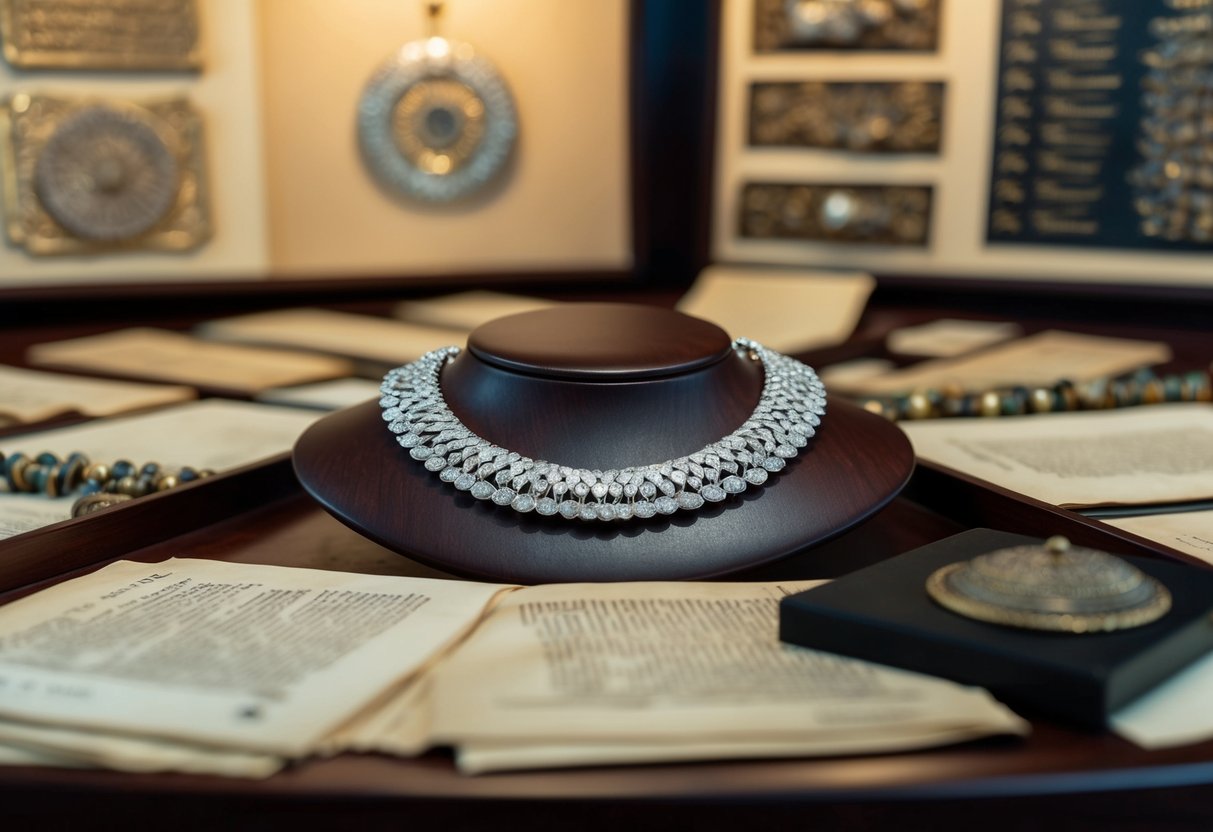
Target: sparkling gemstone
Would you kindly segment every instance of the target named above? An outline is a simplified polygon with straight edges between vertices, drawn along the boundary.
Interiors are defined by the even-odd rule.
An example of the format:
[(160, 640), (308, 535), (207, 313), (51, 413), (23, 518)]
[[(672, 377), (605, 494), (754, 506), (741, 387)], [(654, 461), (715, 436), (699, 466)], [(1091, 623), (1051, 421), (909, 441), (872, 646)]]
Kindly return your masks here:
[(494, 469), (491, 463), (485, 463), (478, 466), (476, 470), (477, 476), (483, 479), (487, 479), (491, 477)]
[(734, 475), (727, 477), (720, 483), (720, 487), (725, 492), (729, 494), (736, 494), (744, 492), (747, 486), (746, 481), (740, 477)]
[(693, 490), (699, 490), (703, 485), (703, 480), (698, 476), (691, 476), (687, 478), (687, 487)]
[(421, 440), (421, 437), (414, 433), (409, 432), (401, 435), (397, 438), (397, 442), (404, 448), (412, 448), (420, 444)]
[(635, 502), (633, 507), (634, 513), (636, 517), (645, 518), (650, 518), (656, 513), (656, 509), (653, 503), (646, 500)]
[(442, 481), (448, 483), (453, 483), (462, 473), (457, 467), (447, 467), (440, 472), (439, 476)]
[(557, 503), (552, 497), (543, 497), (536, 501), (535, 509), (538, 514), (545, 516), (551, 516), (557, 512)]
[(510, 481), (511, 477), (508, 470), (502, 469), (497, 472), (493, 480), (500, 486), (505, 486)]
[(657, 498), (654, 504), (657, 511), (666, 515), (674, 513), (678, 508), (678, 503), (671, 497), (663, 495)]
[(555, 482), (552, 486), (552, 496), (559, 499), (565, 495), (569, 490), (568, 484), (564, 482)]
[(623, 486), (623, 495), (630, 499), (636, 496), (638, 489), (636, 485), (631, 483), (629, 483)]
[(484, 448), (478, 451), (478, 457), (481, 462), (488, 462), (498, 455), (499, 449), (489, 446), (491, 447)]
[(683, 491), (677, 495), (676, 501), (680, 509), (689, 510), (699, 509), (704, 503), (704, 500), (702, 496), (693, 492), (687, 491)]
[(785, 459), (794, 458), (797, 454), (797, 449), (789, 444), (781, 444), (776, 447), (774, 452), (777, 457), (781, 457)]
[(639, 493), (641, 497), (647, 500), (651, 500), (656, 496), (657, 492), (656, 486), (649, 482), (645, 482), (639, 486)]
[(409, 453), (412, 458), (416, 460), (424, 460), (430, 457), (434, 452), (428, 447), (419, 445), (410, 449)]
[(623, 494), (623, 486), (616, 482), (614, 482), (609, 485), (608, 490), (609, 495), (614, 499), (619, 499)]
[(768, 472), (763, 468), (751, 468), (745, 472), (745, 478), (750, 484), (757, 485), (762, 485), (768, 479)]
[(570, 500), (565, 500), (558, 505), (558, 510), (561, 515), (567, 519), (573, 519), (577, 517), (579, 513), (579, 505), (576, 501)]
[(533, 490), (542, 493), (548, 489), (549, 485), (549, 481), (541, 476), (533, 479)]
[(404, 420), (395, 420), (388, 425), (390, 432), (397, 434), (402, 434), (408, 431), (409, 423)]
[(536, 508), (537, 503), (534, 497), (526, 494), (520, 494), (515, 497), (511, 503), (511, 507), (515, 510), (521, 512), (529, 512)]
[(598, 517), (600, 520), (609, 521), (616, 519), (617, 515), (616, 507), (612, 504), (601, 504), (597, 506)]
[(393, 421), (401, 417), (404, 413), (397, 407), (390, 407), (383, 410), (382, 417), (384, 421), (389, 422)]
[(762, 464), (767, 471), (774, 473), (782, 470), (786, 465), (785, 459), (779, 456), (771, 456), (764, 460)]
[(474, 484), (478, 481), (475, 476), (470, 473), (464, 472), (457, 477), (454, 482), (455, 487), (460, 490), (466, 491), (472, 488)]
[(510, 482), (511, 487), (516, 491), (521, 490), (528, 482), (528, 478), (524, 475), (517, 475)]
[(478, 469), (479, 465), (478, 459), (474, 456), (471, 458), (465, 459), (462, 465), (463, 471), (470, 474)]
[(584, 498), (590, 492), (590, 487), (584, 482), (578, 481), (573, 487), (573, 494), (579, 498)]
[(679, 486), (685, 485), (688, 476), (683, 471), (677, 470), (673, 470), (669, 475), (669, 479), (675, 484)]
[(446, 459), (440, 456), (432, 456), (426, 459), (424, 464), (427, 470), (434, 472), (439, 471), (446, 467)]
[(379, 402), (380, 406), (385, 408), (394, 407), (400, 403), (400, 399), (394, 395), (383, 395)]
[(491, 498), (494, 503), (502, 506), (511, 504), (517, 495), (516, 492), (509, 488), (498, 488), (493, 494)]
[(602, 482), (595, 482), (590, 488), (590, 492), (596, 499), (600, 500), (608, 494), (608, 486)]
[(619, 520), (628, 520), (632, 518), (633, 514), (633, 506), (629, 503), (621, 503), (616, 506), (616, 515)]
[(581, 520), (595, 520), (598, 516), (598, 508), (595, 504), (587, 503), (580, 506), (578, 515)]
[(700, 492), (701, 497), (710, 502), (719, 502), (725, 499), (727, 495), (726, 491), (721, 486), (713, 485), (706, 485)]
[(470, 490), (473, 497), (481, 500), (490, 499), (496, 490), (491, 483), (482, 480), (475, 483)]
[(677, 493), (678, 489), (672, 481), (666, 480), (660, 483), (658, 487), (662, 494), (668, 497), (672, 497)]

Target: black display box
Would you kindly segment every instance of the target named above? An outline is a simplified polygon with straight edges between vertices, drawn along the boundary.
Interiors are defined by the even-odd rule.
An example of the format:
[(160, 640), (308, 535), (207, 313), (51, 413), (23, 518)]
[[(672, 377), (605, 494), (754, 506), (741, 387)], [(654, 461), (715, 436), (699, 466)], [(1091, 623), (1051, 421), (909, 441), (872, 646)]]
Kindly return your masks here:
[(998, 549), (1041, 541), (1035, 538), (984, 529), (974, 529), (908, 552), (825, 585), (782, 600), (779, 637), (787, 642), (982, 686), (1010, 706), (1096, 728), (1105, 727), (1110, 714), (1213, 648), (1213, 571), (1159, 560), (1129, 557), (1124, 558), (1163, 583), (1173, 594), (1173, 608), (1158, 621), (1138, 628), (1107, 633), (1077, 635), (1025, 630), (971, 620), (938, 606), (925, 591), (926, 578), (937, 568)]

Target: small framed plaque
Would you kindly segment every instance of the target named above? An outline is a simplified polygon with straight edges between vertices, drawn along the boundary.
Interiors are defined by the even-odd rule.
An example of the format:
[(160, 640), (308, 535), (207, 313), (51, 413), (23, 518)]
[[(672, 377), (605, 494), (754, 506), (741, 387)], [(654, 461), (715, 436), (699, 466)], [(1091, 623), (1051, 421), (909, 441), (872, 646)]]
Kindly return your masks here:
[(0, 0), (0, 31), (5, 59), (15, 67), (26, 69), (181, 70), (199, 69), (201, 62), (197, 0)]
[(17, 93), (0, 104), (0, 168), (3, 172), (5, 229), (9, 241), (34, 255), (80, 254), (125, 249), (180, 251), (196, 248), (211, 236), (200, 117), (187, 99), (179, 98), (138, 103), (112, 99), (69, 99)]

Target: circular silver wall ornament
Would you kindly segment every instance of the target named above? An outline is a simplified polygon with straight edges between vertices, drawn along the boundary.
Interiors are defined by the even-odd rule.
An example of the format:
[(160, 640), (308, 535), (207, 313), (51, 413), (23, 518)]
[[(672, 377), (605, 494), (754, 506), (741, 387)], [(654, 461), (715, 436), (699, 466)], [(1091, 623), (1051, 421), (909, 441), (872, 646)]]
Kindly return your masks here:
[(517, 137), (517, 117), (510, 91), (492, 64), (466, 43), (435, 37), (409, 42), (378, 69), (365, 86), (358, 108), (358, 138), (364, 162), (377, 180), (392, 191), (428, 202), (449, 202), (479, 191), (499, 173), (508, 159)]
[(144, 108), (97, 104), (80, 109), (65, 119), (52, 134), (39, 155), (34, 172), (34, 190), (41, 205), (57, 223), (76, 237), (93, 241), (117, 242), (134, 239), (153, 229), (176, 205), (181, 179), (177, 143), (173, 130)]

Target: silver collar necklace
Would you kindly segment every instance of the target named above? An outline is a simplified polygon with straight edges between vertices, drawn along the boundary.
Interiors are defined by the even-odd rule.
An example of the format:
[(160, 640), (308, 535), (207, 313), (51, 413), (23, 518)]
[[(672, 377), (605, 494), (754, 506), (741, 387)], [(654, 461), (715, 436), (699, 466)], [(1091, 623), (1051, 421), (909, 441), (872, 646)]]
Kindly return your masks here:
[(441, 368), (461, 352), (453, 346), (431, 351), (418, 360), (389, 371), (381, 387), (382, 416), (399, 443), (413, 459), (457, 489), (515, 511), (590, 521), (628, 520), (695, 510), (764, 484), (771, 473), (779, 472), (813, 437), (825, 411), (826, 391), (812, 367), (742, 337), (733, 342), (734, 351), (764, 364), (764, 384), (758, 403), (749, 418), (732, 433), (689, 455), (658, 463), (607, 470), (588, 470), (530, 458), (490, 443), (466, 427), (447, 406), (440, 385)]

